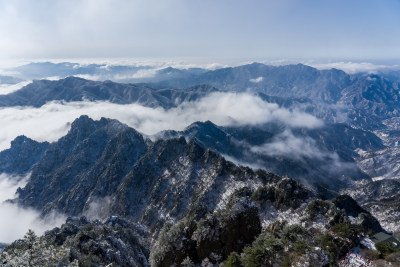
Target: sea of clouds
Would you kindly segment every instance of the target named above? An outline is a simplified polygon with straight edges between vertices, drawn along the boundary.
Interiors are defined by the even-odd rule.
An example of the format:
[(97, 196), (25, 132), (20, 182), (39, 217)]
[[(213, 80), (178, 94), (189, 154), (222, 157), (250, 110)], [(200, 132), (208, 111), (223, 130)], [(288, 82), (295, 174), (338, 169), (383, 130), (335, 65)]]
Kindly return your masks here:
[(147, 107), (137, 104), (121, 105), (103, 101), (97, 102), (84, 101), (76, 102), (68, 102), (52, 101), (39, 108), (29, 107), (12, 107), (0, 108), (0, 124), (4, 126), (0, 134), (0, 151), (10, 147), (10, 143), (17, 135), (24, 135), (38, 141), (55, 141), (67, 133), (71, 122), (81, 115), (87, 115), (95, 120), (104, 117), (116, 119), (147, 135), (152, 135), (163, 130), (182, 130), (193, 122), (209, 120), (220, 126), (228, 126), (255, 125), (278, 121), (292, 127), (304, 127), (311, 128), (323, 126), (323, 122), (315, 117), (307, 113), (289, 110), (272, 103), (268, 103), (256, 96), (245, 93), (223, 93), (217, 92), (193, 102), (185, 102), (174, 108), (166, 109), (159, 107), (155, 108)]

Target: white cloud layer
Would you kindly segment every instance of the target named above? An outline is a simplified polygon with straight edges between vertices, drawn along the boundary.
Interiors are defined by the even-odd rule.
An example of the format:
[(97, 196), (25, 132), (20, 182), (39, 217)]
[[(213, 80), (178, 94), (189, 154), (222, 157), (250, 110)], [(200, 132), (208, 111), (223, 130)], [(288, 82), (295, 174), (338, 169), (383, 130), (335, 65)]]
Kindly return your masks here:
[(284, 156), (289, 158), (293, 158), (300, 159), (303, 157), (317, 158), (321, 159), (332, 155), (329, 153), (323, 152), (316, 146), (315, 141), (310, 138), (306, 137), (298, 137), (294, 136), (290, 130), (285, 130), (284, 132), (276, 136), (272, 142), (266, 143), (260, 146), (251, 147), (251, 151), (258, 153), (264, 154), (270, 156)]
[(9, 107), (0, 109), (0, 124), (2, 128), (0, 135), (0, 150), (8, 148), (12, 139), (22, 134), (39, 141), (54, 141), (67, 133), (70, 123), (78, 117), (85, 114), (97, 120), (103, 117), (117, 119), (143, 133), (148, 135), (152, 135), (160, 131), (169, 129), (176, 130), (182, 130), (192, 122), (210, 120), (220, 126), (239, 125), (254, 125), (277, 121), (284, 123), (291, 127), (303, 127), (312, 128), (322, 126), (322, 121), (311, 115), (302, 112), (290, 111), (275, 104), (268, 103), (253, 95), (244, 93), (221, 93), (217, 92), (209, 95), (195, 102), (185, 102), (175, 108), (168, 109), (144, 107), (138, 104), (120, 105), (107, 102), (72, 102), (68, 103), (58, 102), (50, 102), (40, 108), (26, 107)]
[(263, 77), (259, 77), (257, 78), (248, 80), (251, 82), (254, 83), (261, 83), (259, 82), (263, 81)]
[(143, 79), (150, 78), (154, 77), (157, 73), (158, 70), (160, 70), (159, 68), (155, 67), (147, 69), (141, 69), (129, 75), (122, 75), (118, 74), (114, 75), (114, 80), (118, 80), (135, 79)]
[(8, 243), (23, 237), (26, 232), (30, 229), (32, 229), (38, 234), (42, 234), (44, 231), (61, 224), (66, 218), (57, 214), (53, 214), (43, 220), (39, 218), (39, 213), (32, 209), (18, 207), (16, 204), (6, 203), (4, 201), (15, 197), (16, 188), (24, 186), (29, 176), (24, 177), (18, 176), (13, 176), (2, 173), (0, 176), (0, 242)]
[(9, 175), (2, 173), (0, 175), (0, 203), (8, 199), (11, 199), (15, 197), (15, 193), (18, 187), (22, 187), (25, 186), (26, 182), (29, 177), (29, 175), (24, 177), (22, 176)]
[(0, 84), (0, 95), (4, 95), (9, 94), (13, 92), (18, 91), (18, 90), (32, 82), (33, 81), (24, 81), (19, 83), (10, 85), (11, 84)]
[(24, 234), (30, 229), (34, 230), (36, 234), (40, 235), (44, 233), (45, 231), (61, 225), (65, 221), (66, 217), (59, 215), (52, 215), (42, 220), (40, 217), (38, 212), (32, 209), (22, 208), (14, 204), (6, 203), (2, 203), (0, 206), (0, 242), (6, 243), (10, 243), (18, 239), (23, 238)]
[(331, 63), (327, 63), (315, 64), (311, 63), (307, 64), (318, 69), (329, 69), (334, 68), (342, 70), (347, 73), (349, 74), (353, 74), (362, 72), (373, 73), (377, 73), (378, 71), (391, 70), (400, 69), (400, 65), (384, 65), (376, 64), (368, 62), (359, 62), (361, 63), (353, 62), (335, 62)]

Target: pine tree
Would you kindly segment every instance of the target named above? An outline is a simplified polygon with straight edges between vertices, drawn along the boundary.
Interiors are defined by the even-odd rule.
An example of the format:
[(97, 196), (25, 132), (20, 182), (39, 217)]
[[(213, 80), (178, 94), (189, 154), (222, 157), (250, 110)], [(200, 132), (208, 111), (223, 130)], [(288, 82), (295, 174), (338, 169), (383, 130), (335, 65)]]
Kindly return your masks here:
[(181, 266), (184, 267), (193, 267), (195, 266), (192, 260), (188, 257), (187, 257), (182, 261)]
[(37, 239), (38, 239), (35, 233), (30, 228), (25, 236), (24, 235), (25, 242), (27, 246), (27, 250), (25, 254), (26, 255), (27, 265), (29, 267), (34, 266), (34, 263), (36, 263), (38, 256), (38, 251), (40, 248), (37, 243)]
[(79, 267), (79, 263), (77, 259), (76, 259), (67, 266), (69, 267)]
[(52, 245), (48, 244), (44, 238), (38, 238), (33, 230), (29, 230), (24, 237), (23, 247), (15, 247), (7, 251), (3, 251), (0, 255), (0, 266), (10, 267), (19, 266), (35, 267), (40, 266), (55, 266), (60, 263), (66, 264), (70, 267), (76, 267), (80, 265), (77, 260), (69, 264), (69, 260), (68, 257), (70, 250), (64, 246), (56, 247)]
[(50, 250), (46, 248), (46, 243), (44, 240), (42, 241), (38, 238), (36, 234), (30, 228), (27, 233), (24, 237), (25, 243), (27, 247), (25, 254), (24, 252), (24, 257), (28, 267), (41, 266), (45, 265), (45, 259), (50, 256), (55, 252), (53, 250), (50, 246)]

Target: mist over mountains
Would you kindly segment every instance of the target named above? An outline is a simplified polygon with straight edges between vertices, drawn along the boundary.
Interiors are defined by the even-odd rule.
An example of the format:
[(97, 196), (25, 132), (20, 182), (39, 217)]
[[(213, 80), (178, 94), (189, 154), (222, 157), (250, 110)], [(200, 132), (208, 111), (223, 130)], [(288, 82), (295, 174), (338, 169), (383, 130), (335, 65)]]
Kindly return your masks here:
[[(15, 68), (15, 77), (1, 78), (2, 83), (14, 85), (34, 79), (30, 84), (0, 96), (0, 123), (6, 128), (0, 135), (0, 171), (2, 187), (9, 199), (5, 204), (9, 210), (24, 209), (31, 211), (32, 223), (42, 219), (86, 216), (90, 220), (70, 218), (63, 227), (52, 230), (46, 236), (46, 242), (67, 246), (78, 260), (92, 256), (96, 248), (84, 249), (79, 236), (88, 235), (87, 240), (95, 240), (94, 233), (114, 229), (131, 229), (136, 241), (123, 239), (124, 246), (130, 247), (135, 259), (121, 258), (117, 260), (106, 254), (108, 245), (114, 253), (122, 249), (109, 240), (95, 245), (102, 252), (97, 255), (101, 264), (115, 262), (127, 266), (138, 264), (160, 266), (180, 265), (187, 257), (196, 264), (206, 261), (216, 264), (226, 261), (232, 253), (241, 253), (243, 263), (252, 248), (257, 249), (255, 241), (270, 235), (271, 227), (278, 227), (274, 238), (284, 240), (279, 231), (288, 231), (294, 224), (302, 227), (297, 234), (307, 236), (310, 245), (300, 255), (304, 261), (325, 255), (332, 263), (343, 258), (351, 247), (358, 245), (357, 235), (387, 231), (397, 233), (399, 216), (394, 216), (398, 202), (398, 149), (400, 100), (398, 72), (349, 74), (337, 69), (320, 70), (304, 65), (270, 66), (258, 63), (212, 70), (197, 68), (180, 69), (170, 67), (157, 69), (147, 66), (80, 65), (73, 63), (33, 63)], [(323, 245), (310, 229), (318, 229), (320, 235), (337, 231), (331, 242), (345, 242), (346, 246), (334, 251)], [(298, 253), (291, 249), (297, 241), (296, 237), (288, 243), (290, 248), (273, 251), (279, 263)], [(351, 239), (344, 240), (339, 227), (351, 227)], [(23, 216), (8, 219), (17, 223)], [(245, 230), (249, 223), (254, 231)], [(53, 219), (51, 227), (60, 222)], [(324, 252), (316, 253), (315, 246)], [(212, 238), (215, 228), (219, 232)], [(96, 81), (84, 78), (97, 77)]]
[[(143, 82), (152, 83), (133, 93), (133, 88), (126, 87), (122, 90), (120, 85), (105, 82), (101, 86), (96, 84), (77, 79), (69, 78), (61, 84), (41, 81), (34, 82), (31, 86), (38, 88), (26, 94), (26, 90), (9, 96), (1, 96), (1, 106), (24, 105), (40, 106), (51, 100), (64, 100), (69, 101), (86, 99), (93, 100), (106, 100), (116, 103), (128, 103), (137, 102), (147, 105), (171, 107), (174, 103), (165, 103), (161, 99), (174, 91), (204, 84), (211, 86), (221, 91), (236, 92), (249, 92), (260, 95), (270, 101), (288, 105), (296, 105), (296, 109), (300, 109), (329, 121), (338, 122), (345, 122), (354, 126), (373, 129), (383, 127), (379, 121), (383, 119), (398, 116), (398, 76), (396, 71), (383, 73), (378, 75), (365, 73), (348, 74), (337, 69), (319, 70), (302, 64), (281, 66), (272, 66), (256, 63), (240, 66), (213, 70), (199, 69), (181, 69), (169, 68), (155, 69), (145, 78), (137, 78), (122, 80), (114, 77), (119, 73), (145, 71), (148, 66), (129, 67), (125, 66), (91, 65), (83, 65), (68, 63), (33, 63), (13, 69), (24, 79), (33, 79), (51, 77), (63, 77), (75, 75), (99, 75), (97, 79), (104, 80), (110, 79), (118, 81)], [(67, 88), (72, 86), (80, 89), (74, 93), (70, 91), (67, 95), (60, 90), (56, 93), (46, 92), (38, 95), (39, 87), (46, 87), (48, 91), (58, 86)], [(148, 86), (160, 90), (157, 96), (155, 90), (149, 90)], [(37, 74), (31, 75), (30, 69), (36, 70)], [(169, 99), (179, 99), (177, 95)], [(30, 99), (33, 94), (35, 99)], [(97, 85), (98, 89), (92, 87)]]

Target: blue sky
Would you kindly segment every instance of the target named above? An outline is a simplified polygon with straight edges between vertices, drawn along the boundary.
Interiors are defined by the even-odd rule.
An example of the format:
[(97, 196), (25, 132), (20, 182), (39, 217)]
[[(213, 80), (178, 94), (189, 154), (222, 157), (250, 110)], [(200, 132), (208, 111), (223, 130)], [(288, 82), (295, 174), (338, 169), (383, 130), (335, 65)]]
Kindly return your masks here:
[(335, 60), (393, 60), (397, 61), (400, 56), (400, 0), (278, 0), (280, 1), (254, 0), (241, 1), (235, 0), (115, 0), (0, 0), (0, 59), (73, 58), (113, 58), (117, 57), (170, 58), (234, 59), (243, 60), (292, 59)]

